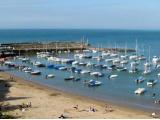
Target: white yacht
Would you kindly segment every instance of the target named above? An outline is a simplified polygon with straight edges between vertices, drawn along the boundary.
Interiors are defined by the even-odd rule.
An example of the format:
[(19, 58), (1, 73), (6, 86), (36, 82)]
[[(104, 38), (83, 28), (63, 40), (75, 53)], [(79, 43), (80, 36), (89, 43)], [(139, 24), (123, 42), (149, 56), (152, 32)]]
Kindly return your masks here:
[(146, 57), (143, 55), (139, 56), (138, 55), (138, 60), (146, 60)]
[(80, 66), (84, 66), (88, 63), (83, 62), (79, 62), (78, 66), (79, 65)]
[(115, 74), (116, 75), (109, 75), (108, 77), (109, 79), (113, 79), (119, 76)]
[(89, 62), (86, 64), (87, 67), (95, 65), (93, 63)]
[(128, 55), (121, 55), (120, 58), (124, 60), (126, 60), (128, 57)]
[(38, 61), (37, 61), (33, 63), (34, 66), (41, 67), (45, 67), (45, 65)]
[(38, 52), (37, 55), (38, 58), (43, 58), (48, 57), (52, 54), (49, 52)]
[(96, 50), (92, 50), (92, 53), (97, 53), (99, 51)]
[(114, 59), (105, 59), (105, 62), (113, 62)]
[(102, 59), (103, 58), (110, 56), (110, 53), (108, 52), (103, 51), (101, 55), (102, 55)]
[(27, 73), (31, 73), (32, 69), (33, 68), (27, 67), (23, 68), (22, 70)]
[(119, 63), (124, 64), (128, 64), (128, 60), (123, 60)]
[(90, 71), (88, 70), (83, 70), (82, 69), (81, 74), (90, 74)]
[(101, 81), (91, 80), (87, 83), (89, 84), (87, 85), (92, 87), (101, 85), (103, 83)]
[(22, 57), (22, 62), (26, 62), (30, 61), (30, 58), (26, 57), (24, 57), (23, 59)]
[(143, 74), (146, 74), (144, 75), (151, 73), (151, 64), (148, 62), (147, 61), (144, 65), (144, 70)]
[(76, 65), (80, 62), (77, 61), (75, 61), (71, 63), (73, 64), (71, 65)]
[(100, 77), (104, 75), (100, 72), (91, 72), (90, 75), (92, 76), (96, 76)]
[(136, 94), (142, 94), (147, 91), (146, 90), (145, 88), (144, 88), (139, 88), (133, 92)]
[(36, 71), (32, 71), (31, 74), (34, 75), (40, 75), (42, 73), (38, 70), (34, 70)]
[(137, 60), (138, 58), (138, 56), (136, 55), (132, 55), (128, 58), (131, 60)]
[(145, 78), (142, 76), (138, 77), (135, 81), (137, 83), (141, 83), (145, 81)]
[(159, 81), (155, 80), (150, 80), (147, 82), (147, 86), (153, 86)]
[(56, 76), (53, 74), (49, 74), (48, 73), (47, 78), (52, 78)]
[(152, 60), (152, 63), (155, 65), (159, 64), (157, 63), (160, 62), (160, 58), (156, 56), (154, 56)]
[(135, 62), (131, 62), (131, 66), (129, 72), (130, 73), (136, 73), (138, 70), (139, 69), (135, 66), (137, 66)]
[(156, 74), (159, 76), (157, 77), (160, 77), (160, 73)]
[(119, 58), (117, 58), (113, 60), (113, 65), (119, 64), (121, 61)]
[(118, 54), (114, 53), (112, 53), (111, 52), (110, 57), (118, 57)]
[(60, 67), (59, 70), (67, 70), (67, 67), (63, 66), (64, 67)]

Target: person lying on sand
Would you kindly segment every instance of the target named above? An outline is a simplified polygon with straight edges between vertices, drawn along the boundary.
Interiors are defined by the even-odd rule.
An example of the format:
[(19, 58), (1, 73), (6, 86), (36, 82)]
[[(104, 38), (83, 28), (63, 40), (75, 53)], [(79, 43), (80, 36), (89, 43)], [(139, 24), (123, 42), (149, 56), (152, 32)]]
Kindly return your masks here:
[(96, 112), (98, 110), (95, 108), (91, 108), (90, 111), (92, 112)]
[(160, 118), (160, 114), (159, 114), (155, 112), (154, 111), (151, 115), (152, 118)]
[(65, 119), (66, 117), (62, 114), (57, 118), (60, 118)]
[(77, 111), (78, 109), (78, 105), (74, 106), (76, 107), (72, 107), (75, 108)]
[(64, 119), (71, 118), (73, 117), (70, 117), (66, 114), (61, 114), (58, 118)]
[(112, 112), (113, 110), (111, 106), (105, 105), (105, 112)]
[(94, 112), (99, 111), (97, 109), (93, 107), (89, 107), (89, 109), (85, 109), (78, 111), (80, 112), (84, 111), (89, 112)]
[(24, 104), (26, 103), (21, 103), (23, 104), (19, 106), (20, 110), (22, 110), (24, 108), (31, 108), (32, 107), (32, 103), (30, 102), (28, 103)]

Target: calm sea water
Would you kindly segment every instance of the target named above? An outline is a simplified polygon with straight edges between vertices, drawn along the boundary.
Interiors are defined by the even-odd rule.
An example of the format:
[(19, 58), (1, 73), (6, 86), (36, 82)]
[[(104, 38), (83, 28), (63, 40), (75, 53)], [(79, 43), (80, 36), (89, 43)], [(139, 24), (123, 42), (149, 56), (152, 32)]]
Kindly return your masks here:
[[(103, 85), (98, 87), (92, 88), (84, 85), (82, 81), (77, 82), (67, 81), (69, 82), (64, 81), (64, 77), (70, 76), (70, 72), (60, 71), (44, 68), (40, 68), (42, 75), (35, 77), (20, 71), (14, 70), (10, 70), (9, 72), (18, 76), (25, 78), (26, 80), (30, 80), (52, 87), (65, 91), (72, 92), (76, 94), (87, 96), (96, 99), (113, 102), (113, 103), (120, 104), (147, 110), (160, 110), (160, 105), (153, 104), (153, 101), (160, 98), (160, 82), (153, 87), (147, 87), (146, 82), (136, 85), (134, 80), (141, 75), (141, 73), (135, 74), (130, 74), (127, 72), (111, 72), (104, 70), (95, 69), (83, 67), (79, 67), (82, 69), (88, 69), (94, 71), (99, 71), (105, 73), (106, 76), (98, 79), (103, 82)], [(144, 54), (148, 57), (148, 46), (151, 46), (151, 56), (155, 55), (160, 56), (160, 31), (148, 31), (114, 30), (0, 30), (0, 39), (1, 43), (18, 42), (49, 41), (62, 41), (67, 40), (72, 41), (76, 41), (80, 40), (83, 36), (87, 37), (89, 41), (93, 46), (97, 46), (102, 44), (102, 47), (115, 47), (115, 42), (118, 47), (124, 47), (126, 42), (129, 48), (135, 48), (135, 43), (136, 38), (138, 42), (138, 48), (139, 52)], [(134, 90), (140, 87), (144, 87), (148, 90), (144, 95), (140, 96), (134, 94)], [(158, 70), (149, 75), (146, 76), (147, 79), (151, 78), (158, 79), (157, 74), (160, 70)], [(46, 80), (44, 75), (51, 73), (56, 74), (56, 78)], [(107, 74), (118, 74), (117, 78), (113, 80), (107, 80)], [(78, 75), (74, 75), (82, 78), (82, 80), (86, 79), (88, 80), (93, 77), (88, 76)], [(49, 65), (49, 62), (43, 59), (39, 59), (37, 60)], [(157, 93), (156, 98), (153, 99), (152, 96), (153, 93)], [(32, 57), (33, 60), (37, 59), (36, 57)], [(20, 64), (20, 61), (13, 61)], [(143, 67), (140, 67), (141, 71), (143, 70)], [(63, 55), (61, 56), (67, 57), (67, 55)], [(53, 63), (56, 64), (58, 63)]]
[(136, 40), (137, 38), (138, 44), (139, 52), (149, 52), (147, 51), (149, 44), (151, 47), (151, 53), (155, 55), (160, 55), (160, 49), (159, 45), (160, 41), (160, 31), (153, 31), (145, 30), (147, 31), (139, 30), (93, 30), (73, 29), (17, 29), (13, 29), (11, 30), (0, 30), (0, 43), (20, 42), (34, 42), (55, 41), (81, 41), (82, 37), (88, 38), (90, 44), (97, 47), (102, 45), (102, 47), (115, 47), (115, 43), (117, 47), (125, 48), (124, 47), (126, 42), (129, 48), (135, 48)]

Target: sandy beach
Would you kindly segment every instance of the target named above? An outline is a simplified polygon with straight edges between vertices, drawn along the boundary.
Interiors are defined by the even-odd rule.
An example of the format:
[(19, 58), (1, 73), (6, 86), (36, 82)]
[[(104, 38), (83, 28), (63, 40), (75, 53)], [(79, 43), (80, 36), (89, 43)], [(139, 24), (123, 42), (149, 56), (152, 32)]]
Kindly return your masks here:
[[(1, 89), (1, 96), (3, 93), (4, 97), (1, 97), (0, 102), (4, 104), (5, 105), (11, 106), (9, 110), (6, 110), (8, 114), (10, 114), (18, 118), (50, 118), (50, 119), (54, 118), (58, 118), (62, 113), (65, 117), (72, 118), (88, 118), (92, 119), (101, 118), (101, 119), (106, 118), (115, 119), (113, 118), (130, 119), (132, 118), (137, 119), (135, 118), (144, 119), (151, 118), (151, 113), (138, 110), (129, 108), (112, 105), (111, 104), (93, 100), (80, 96), (78, 96), (66, 93), (56, 90), (48, 88), (44, 86), (38, 85), (34, 83), (27, 81), (24, 80), (15, 76), (13, 76), (13, 80), (12, 81), (9, 74), (4, 72), (0, 72), (1, 79), (2, 80), (10, 85), (5, 87), (7, 87), (8, 88), (2, 90), (2, 86)], [(20, 109), (17, 106), (24, 104), (22, 103), (26, 104), (30, 103), (31, 107)]]

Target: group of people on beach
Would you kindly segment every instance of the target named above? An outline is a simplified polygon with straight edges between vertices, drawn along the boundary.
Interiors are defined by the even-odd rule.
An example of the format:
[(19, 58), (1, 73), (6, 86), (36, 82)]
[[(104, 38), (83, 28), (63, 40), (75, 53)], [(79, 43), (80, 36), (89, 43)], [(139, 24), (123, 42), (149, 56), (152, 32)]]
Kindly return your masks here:
[(105, 107), (105, 112), (110, 112), (114, 111), (112, 107), (106, 104)]
[[(91, 107), (91, 106), (87, 109), (80, 110), (79, 107), (78, 103), (77, 105), (76, 105), (73, 107), (74, 109), (79, 111), (80, 112), (84, 111), (89, 112), (94, 112), (98, 111), (95, 107)], [(112, 107), (106, 104), (105, 107), (105, 112), (112, 112), (113, 111)], [(64, 119), (68, 118), (72, 118), (70, 117), (69, 116), (65, 114), (61, 114), (58, 118)]]
[[(81, 111), (94, 112), (98, 111), (95, 107), (91, 107), (90, 105), (89, 109), (85, 110), (80, 110)], [(112, 112), (113, 110), (114, 109), (110, 106), (106, 104), (105, 107), (105, 112)], [(79, 110), (79, 108), (78, 105), (77, 105), (73, 107), (74, 109)]]
[(77, 104), (76, 106), (72, 107), (75, 109), (81, 111), (94, 112), (99, 111), (95, 108), (90, 106), (89, 109), (85, 110), (79, 110), (79, 108)]
[(23, 112), (27, 109), (25, 108), (31, 108), (32, 107), (32, 103), (30, 102), (26, 103), (22, 103), (22, 105), (19, 105), (20, 110)]

